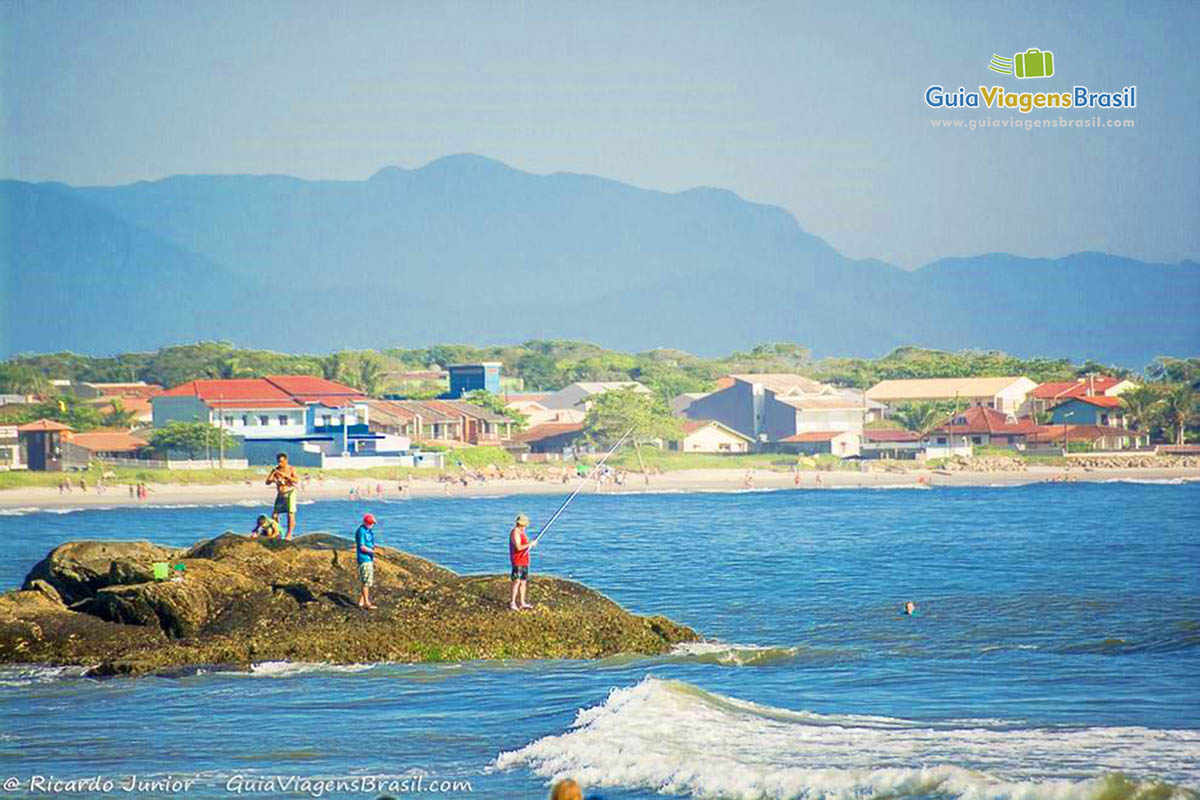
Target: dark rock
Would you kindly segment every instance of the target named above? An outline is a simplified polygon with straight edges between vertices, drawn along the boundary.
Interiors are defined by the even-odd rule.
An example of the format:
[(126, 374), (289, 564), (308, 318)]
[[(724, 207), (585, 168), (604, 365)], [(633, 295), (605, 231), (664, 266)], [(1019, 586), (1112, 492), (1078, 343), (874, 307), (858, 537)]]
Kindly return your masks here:
[[(341, 662), (459, 660), (501, 658), (597, 658), (624, 652), (661, 654), (678, 642), (699, 639), (693, 630), (661, 617), (639, 617), (581, 584), (541, 575), (529, 583), (533, 612), (513, 612), (508, 609), (508, 576), (461, 576), (421, 558), (385, 547), (377, 548), (375, 600), (380, 609), (364, 612), (354, 603), (359, 591), (352, 541), (324, 533), (300, 537), (292, 542), (258, 539), (228, 533), (179, 552), (146, 543), (76, 542), (58, 547), (31, 572), (24, 591), (0, 594), (0, 663), (29, 662), (96, 665), (89, 674), (103, 676), (160, 673), (198, 664), (247, 664), (268, 659)], [(152, 581), (149, 566), (158, 559), (185, 565), (185, 572), (170, 581)]]

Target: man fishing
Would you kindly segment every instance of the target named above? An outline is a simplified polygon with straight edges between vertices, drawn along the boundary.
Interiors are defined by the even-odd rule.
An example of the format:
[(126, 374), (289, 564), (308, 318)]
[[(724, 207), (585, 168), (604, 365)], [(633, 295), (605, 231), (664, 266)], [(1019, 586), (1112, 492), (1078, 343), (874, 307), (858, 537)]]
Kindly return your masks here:
[(530, 540), (527, 534), (529, 518), (522, 513), (517, 516), (509, 537), (509, 548), (512, 584), (510, 609), (515, 611), (532, 609), (533, 605), (526, 603), (526, 592), (530, 560), (530, 552), (537, 542)]
[(272, 517), (278, 523), (281, 514), (287, 514), (288, 518), (286, 540), (292, 540), (294, 531), (296, 514), (296, 488), (299, 482), (299, 477), (294, 467), (289, 465), (286, 453), (277, 453), (277, 465), (270, 473), (265, 481), (267, 485), (275, 485), (277, 492)]

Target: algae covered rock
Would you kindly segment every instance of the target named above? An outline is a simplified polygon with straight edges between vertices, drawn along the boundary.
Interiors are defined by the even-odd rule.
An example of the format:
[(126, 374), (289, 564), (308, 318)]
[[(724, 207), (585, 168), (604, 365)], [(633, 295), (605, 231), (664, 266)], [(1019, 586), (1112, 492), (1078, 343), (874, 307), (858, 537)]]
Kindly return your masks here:
[(176, 551), (172, 548), (157, 546), (146, 541), (124, 542), (80, 541), (65, 543), (55, 548), (31, 570), (26, 579), (23, 588), (30, 589), (38, 579), (54, 588), (67, 605), (91, 596), (99, 589), (106, 586), (140, 583), (153, 579), (153, 563), (170, 561)]
[[(602, 595), (577, 583), (538, 575), (529, 582), (534, 611), (510, 612), (508, 576), (462, 576), (424, 559), (386, 547), (377, 548), (374, 611), (360, 610), (355, 603), (359, 588), (353, 541), (326, 534), (312, 534), (288, 541), (256, 539), (229, 533), (178, 551), (144, 542), (74, 542), (58, 546), (29, 573), (22, 591), (0, 595), (0, 663), (31, 662), (92, 665), (94, 675), (124, 675), (177, 670), (188, 665), (245, 664), (269, 660), (349, 662), (606, 657), (619, 653), (662, 654), (679, 642), (699, 639), (694, 631), (664, 618), (636, 616)], [(154, 581), (152, 563), (165, 560), (185, 568), (169, 581)]]

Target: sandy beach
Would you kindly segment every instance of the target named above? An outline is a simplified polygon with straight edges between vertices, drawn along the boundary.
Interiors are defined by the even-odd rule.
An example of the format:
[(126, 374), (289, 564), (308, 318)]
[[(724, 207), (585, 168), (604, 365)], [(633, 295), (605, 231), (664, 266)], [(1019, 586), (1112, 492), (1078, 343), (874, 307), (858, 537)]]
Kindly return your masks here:
[[(585, 493), (688, 492), (739, 492), (748, 490), (890, 488), (920, 488), (945, 486), (1007, 486), (1050, 481), (1098, 482), (1125, 481), (1172, 482), (1200, 481), (1200, 468), (1134, 469), (1088, 469), (1032, 466), (1021, 472), (944, 472), (928, 470), (901, 472), (800, 471), (798, 487), (794, 473), (754, 469), (748, 482), (746, 469), (695, 469), (652, 475), (647, 480), (637, 473), (629, 473), (623, 486), (587, 484)], [(411, 480), (405, 493), (396, 483), (365, 479), (328, 479), (301, 488), (300, 501), (348, 499), (355, 488), (363, 499), (401, 499), (405, 497), (469, 497), (569, 493), (578, 483), (522, 479), (473, 480), (466, 486), (425, 479)], [(85, 494), (76, 487), (71, 493), (60, 493), (57, 488), (33, 487), (0, 491), (0, 510), (137, 506), (126, 486), (112, 486), (100, 495), (91, 487)], [(151, 484), (147, 505), (200, 505), (261, 502), (265, 508), (274, 500), (272, 490), (256, 481), (237, 484), (209, 485)]]

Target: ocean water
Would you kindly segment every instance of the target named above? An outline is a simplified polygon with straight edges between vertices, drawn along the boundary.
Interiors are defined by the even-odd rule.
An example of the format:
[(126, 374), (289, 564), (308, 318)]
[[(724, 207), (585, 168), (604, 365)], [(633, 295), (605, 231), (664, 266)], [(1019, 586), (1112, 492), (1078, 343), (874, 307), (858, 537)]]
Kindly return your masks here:
[[(114, 787), (60, 784), (56, 796), (229, 797), (376, 797), (371, 781), (404, 797), (402, 780), (471, 782), (444, 797), (543, 798), (553, 777), (571, 774), (604, 798), (695, 797), (730, 798), (1001, 798), (1047, 800), (1200, 797), (1200, 485), (1113, 483), (1014, 487), (580, 496), (535, 553), (531, 600), (536, 603), (539, 571), (580, 579), (638, 613), (661, 613), (693, 626), (715, 640), (657, 658), (622, 656), (601, 661), (380, 665), (261, 664), (250, 673), (217, 672), (176, 678), (87, 680), (72, 670), (0, 668), (0, 780), (14, 776), (3, 797), (51, 796), (29, 788), (29, 780), (111, 779)], [(508, 522), (520, 510), (545, 520), (559, 497), (313, 503), (300, 507), (300, 529), (349, 533), (365, 509), (380, 517), (379, 540), (465, 572), (505, 571)], [(0, 587), (12, 588), (55, 543), (78, 538), (145, 539), (182, 545), (229, 530), (247, 530), (258, 508), (239, 505), (203, 508), (122, 508), (54, 513), (23, 510), (0, 514)], [(898, 614), (908, 598), (920, 604), (915, 618)], [(186, 791), (162, 781), (195, 780)]]

